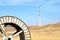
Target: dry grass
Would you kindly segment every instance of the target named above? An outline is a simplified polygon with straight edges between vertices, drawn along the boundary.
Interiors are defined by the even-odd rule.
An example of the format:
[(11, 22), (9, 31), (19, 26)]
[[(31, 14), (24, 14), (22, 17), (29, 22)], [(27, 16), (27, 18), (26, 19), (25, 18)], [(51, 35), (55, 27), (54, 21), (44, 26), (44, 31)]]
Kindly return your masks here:
[(35, 27), (31, 27), (29, 28), (31, 35), (31, 40), (60, 40), (60, 24), (55, 24), (51, 25), (47, 25), (44, 27), (36, 27), (34, 26)]
[[(29, 29), (31, 36), (31, 40), (60, 40), (60, 24), (55, 24), (51, 25), (47, 25), (44, 27), (33, 26), (35, 27), (29, 27)], [(18, 40), (19, 38), (19, 36), (18, 36), (14, 38), (14, 40)], [(9, 32), (13, 32), (15, 30), (11, 31), (13, 29), (8, 28), (10, 29)], [(0, 40), (2, 40), (2, 36), (0, 36)]]

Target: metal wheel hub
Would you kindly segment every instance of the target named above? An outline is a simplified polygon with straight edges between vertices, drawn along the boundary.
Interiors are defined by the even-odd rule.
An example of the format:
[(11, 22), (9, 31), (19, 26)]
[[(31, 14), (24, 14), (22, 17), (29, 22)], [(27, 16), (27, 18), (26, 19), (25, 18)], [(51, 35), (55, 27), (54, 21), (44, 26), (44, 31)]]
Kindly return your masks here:
[[(20, 19), (12, 16), (3, 16), (3, 17), (0, 17), (0, 32), (2, 33), (2, 40), (14, 40), (15, 39), (16, 40), (16, 38), (13, 37), (16, 37), (17, 35), (19, 35), (19, 39), (18, 40), (31, 40), (31, 36), (30, 36), (30, 33), (26, 24), (21, 20)], [(7, 27), (9, 27), (10, 30), (14, 33), (10, 35), (8, 33), (6, 33), (7, 32), (6, 29), (8, 29)], [(16, 32), (13, 32), (13, 28), (16, 30)], [(11, 27), (13, 27), (12, 29)], [(8, 32), (10, 32), (9, 30)], [(11, 29), (10, 28), (11, 28)]]
[(3, 36), (3, 40), (13, 40), (12, 36)]

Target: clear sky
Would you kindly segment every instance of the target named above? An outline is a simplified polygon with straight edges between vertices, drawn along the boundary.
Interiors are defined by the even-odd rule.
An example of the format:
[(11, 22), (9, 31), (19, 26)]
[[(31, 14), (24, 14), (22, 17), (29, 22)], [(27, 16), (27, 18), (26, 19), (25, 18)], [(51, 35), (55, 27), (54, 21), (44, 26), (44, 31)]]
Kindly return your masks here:
[(43, 25), (52, 24), (60, 22), (60, 0), (0, 0), (0, 16), (4, 16), (8, 15), (15, 16), (21, 19), (28, 25), (37, 25), (38, 19), (38, 6), (40, 6), (40, 15), (39, 19), (40, 23), (39, 21), (40, 24), (38, 25)]

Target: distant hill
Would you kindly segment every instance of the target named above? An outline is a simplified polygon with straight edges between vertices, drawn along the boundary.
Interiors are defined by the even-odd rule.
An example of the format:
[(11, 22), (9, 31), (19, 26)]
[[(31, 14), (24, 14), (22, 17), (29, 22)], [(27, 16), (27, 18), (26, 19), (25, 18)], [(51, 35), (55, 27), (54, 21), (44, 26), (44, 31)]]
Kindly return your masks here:
[[(56, 24), (49, 24), (44, 26), (30, 26), (30, 27), (28, 27), (31, 35), (31, 40), (60, 40), (60, 23), (56, 23)], [(14, 28), (5, 28), (6, 29), (6, 31), (8, 30), (8, 32), (7, 33), (11, 33), (17, 31)], [(0, 40), (3, 40), (1, 39), (2, 37), (0, 32)], [(18, 40), (18, 39), (15, 39)], [(13, 31), (12, 30), (13, 29)], [(17, 38), (17, 37), (16, 37)]]
[(31, 35), (32, 40), (60, 40), (60, 23), (55, 23), (57, 24), (51, 24), (44, 26), (39, 26), (41, 27), (35, 26), (29, 27), (29, 28)]
[(57, 27), (60, 28), (60, 23), (55, 23), (57, 24), (50, 24), (43, 26), (29, 26), (29, 28), (33, 29), (37, 29), (48, 28), (54, 28), (52, 27), (57, 28)]

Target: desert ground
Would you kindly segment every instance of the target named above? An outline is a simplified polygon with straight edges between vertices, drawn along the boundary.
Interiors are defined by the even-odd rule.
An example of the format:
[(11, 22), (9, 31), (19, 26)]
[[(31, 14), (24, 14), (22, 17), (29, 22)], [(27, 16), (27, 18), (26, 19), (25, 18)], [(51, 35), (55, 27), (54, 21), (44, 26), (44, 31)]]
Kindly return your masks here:
[(60, 40), (60, 23), (56, 23), (58, 24), (51, 24), (44, 26), (40, 27), (39, 25), (39, 27), (35, 26), (36, 27), (32, 27), (28, 28), (30, 29), (31, 36), (31, 40)]
[[(32, 26), (28, 27), (31, 35), (31, 40), (60, 40), (60, 23), (56, 23), (58, 24), (51, 24), (44, 26)], [(18, 36), (13, 39), (15, 40), (19, 40), (19, 34)], [(11, 30), (13, 29), (10, 28), (8, 29), (10, 29), (9, 32), (9, 33), (14, 32), (15, 28), (12, 32)], [(2, 40), (2, 35), (1, 37), (2, 34), (0, 32), (0, 40)]]

